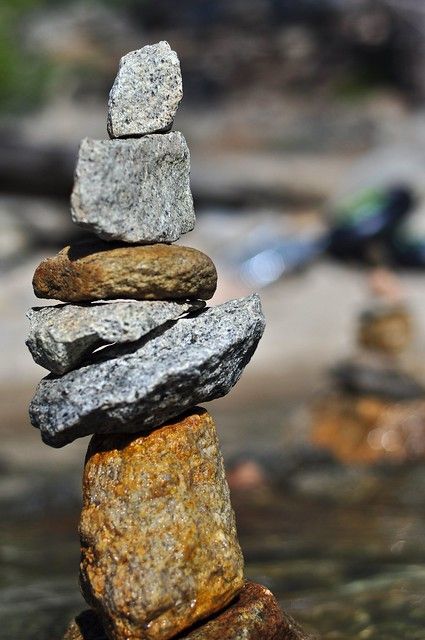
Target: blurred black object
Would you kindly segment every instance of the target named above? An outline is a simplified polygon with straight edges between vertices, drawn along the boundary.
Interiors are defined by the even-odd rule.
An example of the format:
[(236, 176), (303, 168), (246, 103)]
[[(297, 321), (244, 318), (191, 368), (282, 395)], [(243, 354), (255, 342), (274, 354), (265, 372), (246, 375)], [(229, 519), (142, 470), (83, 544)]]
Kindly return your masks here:
[[(333, 208), (329, 231), (322, 233), (290, 233), (286, 235), (277, 235), (277, 231), (260, 225), (233, 258), (233, 263), (243, 281), (255, 288), (266, 286), (283, 277), (305, 268), (326, 251), (340, 259), (352, 259), (369, 260), (373, 257), (379, 261), (395, 258), (395, 241), (401, 220), (405, 221), (414, 205), (413, 190), (405, 186), (364, 189), (337, 203)], [(403, 255), (405, 264), (409, 259), (425, 267), (425, 235), (422, 245), (415, 245), (416, 253)], [(381, 251), (376, 256), (374, 251), (379, 243)], [(397, 244), (399, 252), (408, 246)]]
[(395, 368), (384, 366), (378, 366), (364, 365), (360, 363), (351, 362), (347, 362), (334, 367), (331, 372), (337, 385), (342, 389), (356, 395), (370, 395), (397, 400), (407, 400), (421, 398), (425, 397), (425, 390), (416, 380), (407, 374)]
[(77, 150), (68, 146), (33, 145), (17, 140), (10, 140), (6, 138), (0, 141), (0, 193), (64, 198), (70, 194), (72, 188), (74, 168)]
[(414, 200), (411, 190), (405, 186), (398, 186), (387, 189), (368, 189), (338, 205), (334, 218), (335, 222), (330, 232), (328, 249), (333, 256), (344, 258), (361, 258), (366, 256), (371, 242), (380, 239), (388, 240), (397, 225), (413, 207)]
[[(419, 228), (415, 228), (414, 224), (412, 226), (410, 219), (396, 228), (391, 238), (391, 247), (394, 261), (403, 266), (418, 268), (425, 268), (425, 234), (422, 228), (422, 222), (420, 223)], [(418, 213), (422, 214), (425, 212), (421, 211)]]

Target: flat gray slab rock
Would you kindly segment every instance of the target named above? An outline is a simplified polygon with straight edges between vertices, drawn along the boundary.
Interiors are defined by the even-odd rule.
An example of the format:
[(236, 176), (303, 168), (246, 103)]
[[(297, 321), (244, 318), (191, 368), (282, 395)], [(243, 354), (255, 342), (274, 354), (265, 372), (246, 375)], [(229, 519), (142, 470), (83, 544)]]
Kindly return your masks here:
[(147, 244), (159, 242), (174, 242), (183, 234), (193, 229), (195, 222), (194, 205), (189, 183), (190, 155), (186, 142), (181, 132), (173, 132), (163, 135), (150, 135), (140, 139), (128, 140), (102, 140), (84, 139), (80, 146), (73, 191), (71, 197), (71, 214), (74, 222), (98, 235), (105, 240), (121, 240), (126, 242)]
[(130, 301), (74, 305), (71, 304), (34, 308), (27, 313), (30, 323), (30, 331), (26, 343), (36, 363), (59, 375), (71, 370), (77, 366), (98, 347), (109, 344), (135, 342), (154, 329), (169, 321), (174, 320), (190, 310), (198, 309), (205, 304), (201, 301), (187, 302), (149, 301)]
[(162, 41), (131, 52), (121, 58), (118, 73), (110, 93), (108, 108), (108, 132), (111, 138), (139, 136), (151, 133), (168, 131), (171, 127), (180, 101), (183, 95), (181, 70), (179, 60), (177, 55), (166, 41)]
[(258, 295), (252, 295), (246, 298), (230, 301), (222, 305), (204, 310), (194, 317), (182, 318), (169, 328), (152, 332), (147, 338), (131, 346), (108, 348), (92, 356), (91, 363), (61, 377), (49, 376), (40, 382), (30, 406), (31, 423), (41, 430), (43, 440), (51, 446), (60, 447), (75, 439), (92, 433), (139, 432), (157, 427), (196, 404), (224, 396), (237, 381), (254, 352), (265, 326), (265, 321)]

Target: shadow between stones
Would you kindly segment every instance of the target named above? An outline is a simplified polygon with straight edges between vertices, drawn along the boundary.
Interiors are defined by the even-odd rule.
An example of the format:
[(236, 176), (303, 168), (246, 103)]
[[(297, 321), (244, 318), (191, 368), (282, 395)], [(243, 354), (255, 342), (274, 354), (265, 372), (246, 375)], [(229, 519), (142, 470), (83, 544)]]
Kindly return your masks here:
[(202, 415), (208, 412), (203, 407), (195, 406), (186, 410), (177, 416), (167, 420), (159, 426), (145, 430), (141, 430), (136, 432), (126, 433), (118, 433), (94, 434), (89, 446), (86, 457), (86, 461), (95, 453), (106, 453), (114, 450), (119, 451), (125, 448), (132, 441), (140, 437), (146, 437), (161, 428), (167, 426), (171, 427), (182, 421), (187, 417), (194, 414)]

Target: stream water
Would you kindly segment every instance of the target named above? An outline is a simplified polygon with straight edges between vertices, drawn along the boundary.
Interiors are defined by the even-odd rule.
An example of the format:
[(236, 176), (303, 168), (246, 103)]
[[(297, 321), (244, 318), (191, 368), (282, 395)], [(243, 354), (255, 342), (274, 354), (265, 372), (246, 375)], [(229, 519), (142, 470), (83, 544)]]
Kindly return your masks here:
[[(381, 487), (374, 485), (373, 500), (369, 494), (366, 501), (350, 492), (338, 494), (332, 484), (341, 486), (341, 479), (335, 479), (335, 469), (322, 469), (316, 479), (307, 474), (297, 486), (305, 487), (302, 492), (283, 486), (254, 491), (234, 492), (232, 497), (237, 516), (240, 539), (245, 554), (248, 577), (266, 585), (276, 594), (284, 608), (309, 630), (326, 639), (359, 639), (423, 640), (425, 636), (425, 517), (424, 509), (425, 475), (421, 468), (409, 469), (392, 475), (381, 474)], [(0, 549), (2, 566), (0, 581), (0, 640), (52, 640), (61, 637), (70, 617), (85, 608), (77, 585), (78, 553), (77, 525), (79, 506), (78, 477), (69, 478), (31, 479), (19, 500), (7, 498), (1, 493)], [(319, 490), (327, 482), (328, 492)]]

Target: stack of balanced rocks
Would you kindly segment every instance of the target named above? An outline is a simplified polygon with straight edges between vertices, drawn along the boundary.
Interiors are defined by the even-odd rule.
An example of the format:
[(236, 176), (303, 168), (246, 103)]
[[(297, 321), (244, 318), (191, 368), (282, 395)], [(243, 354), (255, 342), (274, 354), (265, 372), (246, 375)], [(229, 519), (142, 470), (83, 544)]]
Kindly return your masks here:
[(28, 345), (35, 361), (52, 372), (40, 382), (30, 408), (30, 417), (46, 444), (59, 448), (82, 436), (93, 434), (86, 457), (83, 481), (83, 505), (80, 524), (81, 549), (80, 586), (91, 609), (73, 619), (65, 636), (69, 640), (166, 640), (173, 637), (197, 639), (304, 638), (296, 624), (280, 610), (274, 597), (265, 587), (243, 580), (243, 561), (213, 418), (196, 404), (225, 395), (235, 384), (252, 355), (263, 332), (265, 323), (258, 296), (254, 295), (207, 309), (204, 302), (214, 295), (217, 277), (213, 262), (196, 249), (170, 244), (194, 227), (195, 219), (189, 180), (189, 152), (182, 134), (169, 131), (183, 91), (178, 57), (165, 41), (130, 53), (123, 58), (110, 95), (108, 125), (110, 140), (85, 140), (81, 143), (71, 203), (73, 221), (101, 237), (66, 247), (57, 256), (42, 261), (32, 280), (36, 296), (66, 303), (31, 309)]

